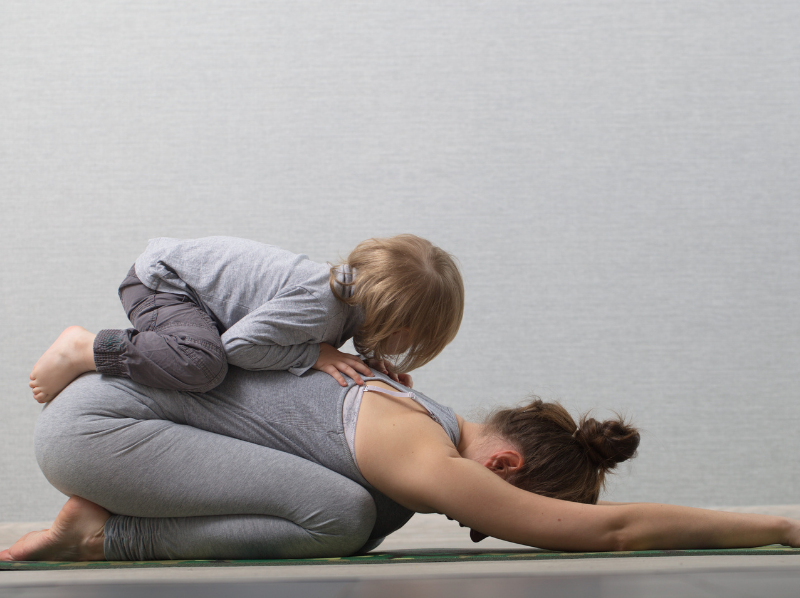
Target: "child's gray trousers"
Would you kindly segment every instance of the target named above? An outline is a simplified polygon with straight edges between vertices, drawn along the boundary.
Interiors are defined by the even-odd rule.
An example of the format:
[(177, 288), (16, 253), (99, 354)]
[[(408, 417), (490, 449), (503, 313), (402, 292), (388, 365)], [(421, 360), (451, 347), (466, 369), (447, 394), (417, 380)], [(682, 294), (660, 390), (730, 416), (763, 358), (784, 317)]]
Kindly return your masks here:
[(144, 286), (132, 267), (118, 290), (126, 314), (134, 327), (126, 330), (100, 330), (95, 339), (93, 349), (96, 369), (100, 373), (124, 377), (158, 388), (202, 392), (212, 389), (224, 379), (228, 366), (219, 331), (210, 316), (188, 296), (154, 291)]

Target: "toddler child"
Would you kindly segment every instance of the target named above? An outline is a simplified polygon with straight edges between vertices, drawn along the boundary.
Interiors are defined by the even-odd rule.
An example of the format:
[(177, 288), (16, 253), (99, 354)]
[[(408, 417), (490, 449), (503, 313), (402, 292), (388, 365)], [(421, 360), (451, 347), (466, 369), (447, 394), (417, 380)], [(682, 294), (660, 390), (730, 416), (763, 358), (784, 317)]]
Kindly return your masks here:
[[(29, 384), (37, 401), (49, 402), (78, 375), (88, 371), (126, 377), (153, 387), (200, 392), (208, 391), (223, 381), (229, 364), (250, 370), (287, 370), (298, 376), (312, 368), (326, 372), (346, 387), (343, 373), (362, 385), (360, 374), (371, 375), (368, 364), (410, 387), (412, 379), (405, 373), (433, 359), (456, 335), (463, 315), (464, 291), (461, 277), (452, 256), (424, 239), (410, 234), (383, 239), (369, 239), (357, 245), (344, 264), (331, 267), (267, 244), (230, 237), (211, 237), (194, 240), (152, 239), (119, 287), (120, 300), (134, 328), (123, 330), (102, 330), (96, 335), (76, 325), (66, 329), (33, 367)], [(365, 364), (358, 356), (342, 353), (337, 349), (351, 337), (358, 352), (369, 360)]]

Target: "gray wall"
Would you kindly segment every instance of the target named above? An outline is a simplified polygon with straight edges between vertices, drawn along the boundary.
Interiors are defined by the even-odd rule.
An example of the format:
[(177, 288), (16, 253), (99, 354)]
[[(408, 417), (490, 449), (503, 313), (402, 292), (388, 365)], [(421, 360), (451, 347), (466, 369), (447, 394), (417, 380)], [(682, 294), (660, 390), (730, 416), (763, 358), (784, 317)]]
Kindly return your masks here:
[(599, 407), (623, 410), (645, 429), (639, 458), (613, 483), (611, 498), (701, 504), (800, 503), (800, 402), (799, 233), (800, 67), (800, 6), (795, 1), (553, 1), (255, 2), (231, 1), (154, 2), (5, 0), (0, 11), (0, 263), (2, 330), (0, 349), (0, 521), (53, 517), (64, 499), (43, 480), (32, 454), (32, 429), (39, 410), (25, 385), (31, 366), (63, 327), (77, 322), (92, 330), (126, 326), (115, 288), (149, 237), (229, 234), (270, 242), (324, 261), (346, 254), (362, 238), (410, 231), (429, 238), (460, 257), (469, 296), (465, 320), (457, 340), (437, 360), (416, 373), (417, 388), (463, 411), (519, 401), (532, 391), (577, 409)]

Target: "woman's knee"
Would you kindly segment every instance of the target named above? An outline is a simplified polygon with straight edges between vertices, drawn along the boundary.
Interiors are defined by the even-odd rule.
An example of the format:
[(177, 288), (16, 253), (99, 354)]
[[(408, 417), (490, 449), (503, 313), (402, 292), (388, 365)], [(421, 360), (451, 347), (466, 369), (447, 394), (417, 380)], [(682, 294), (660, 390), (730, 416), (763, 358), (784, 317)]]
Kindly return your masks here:
[(46, 479), (55, 487), (65, 493), (70, 489), (73, 481), (87, 468), (85, 462), (93, 454), (91, 442), (94, 435), (83, 429), (86, 422), (86, 412), (74, 403), (70, 404), (70, 397), (62, 392), (60, 396), (47, 404), (37, 421), (34, 432), (34, 451), (39, 466)]
[(353, 485), (346, 493), (340, 493), (334, 492), (329, 495), (330, 503), (336, 511), (336, 516), (328, 519), (323, 524), (310, 531), (315, 537), (318, 548), (327, 556), (346, 556), (358, 552), (367, 542), (374, 527), (376, 519), (376, 504), (367, 490), (360, 486)]

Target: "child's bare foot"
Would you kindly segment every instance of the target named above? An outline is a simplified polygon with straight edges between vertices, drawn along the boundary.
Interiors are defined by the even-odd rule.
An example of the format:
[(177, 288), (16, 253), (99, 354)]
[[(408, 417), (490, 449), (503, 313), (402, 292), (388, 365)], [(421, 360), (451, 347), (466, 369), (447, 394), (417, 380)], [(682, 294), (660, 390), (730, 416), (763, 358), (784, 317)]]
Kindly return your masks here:
[(85, 499), (75, 496), (70, 498), (61, 510), (51, 528), (26, 534), (8, 549), (0, 552), (0, 561), (22, 561), (41, 560), (74, 561), (104, 560), (104, 524), (111, 515), (108, 511)]
[(30, 375), (29, 385), (32, 389), (35, 400), (41, 403), (45, 403), (51, 400), (73, 380), (82, 373), (95, 370), (93, 350), (93, 343), (95, 335), (79, 326), (72, 326), (65, 329), (57, 339), (36, 363)]

